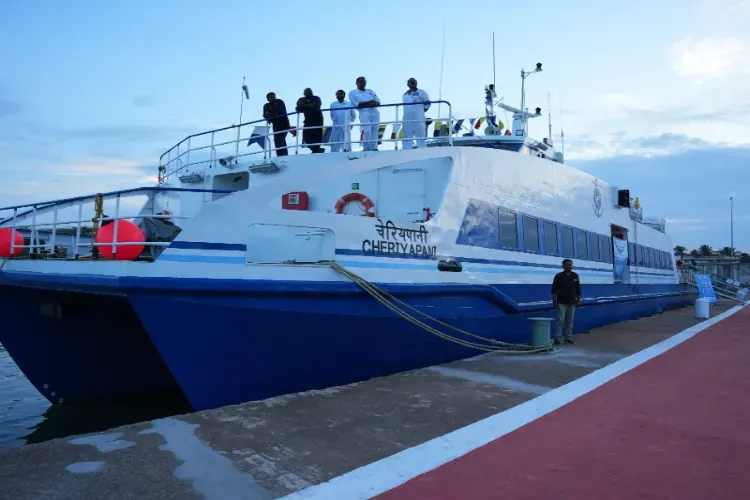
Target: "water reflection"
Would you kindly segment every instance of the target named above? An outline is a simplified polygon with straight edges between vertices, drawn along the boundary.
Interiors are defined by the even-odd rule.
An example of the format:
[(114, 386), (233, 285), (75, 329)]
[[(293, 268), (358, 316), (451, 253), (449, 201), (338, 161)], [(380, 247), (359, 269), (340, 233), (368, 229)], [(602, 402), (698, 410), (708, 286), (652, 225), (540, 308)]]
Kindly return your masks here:
[(80, 434), (102, 431), (123, 425), (190, 412), (190, 406), (180, 392), (164, 392), (92, 403), (67, 404), (51, 406), (23, 375), (7, 353), (0, 344), (0, 449)]

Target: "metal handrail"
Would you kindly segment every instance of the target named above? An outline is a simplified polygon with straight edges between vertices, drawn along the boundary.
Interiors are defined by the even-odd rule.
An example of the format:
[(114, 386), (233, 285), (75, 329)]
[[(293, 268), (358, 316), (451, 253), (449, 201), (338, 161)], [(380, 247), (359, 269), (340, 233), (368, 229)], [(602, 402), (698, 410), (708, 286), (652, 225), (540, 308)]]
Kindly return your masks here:
[[(120, 220), (144, 218), (163, 219), (190, 219), (191, 217), (168, 214), (154, 214), (155, 195), (161, 192), (184, 192), (230, 194), (237, 190), (224, 190), (193, 188), (152, 187), (141, 187), (99, 194), (88, 195), (51, 201), (32, 203), (0, 208), (0, 210), (13, 210), (13, 216), (0, 222), (0, 227), (12, 227), (10, 253), (12, 259), (17, 248), (28, 249), (30, 254), (37, 255), (35, 250), (48, 248), (54, 254), (58, 227), (76, 224), (73, 259), (79, 258), (79, 248), (86, 247), (111, 246), (114, 255), (118, 246), (130, 246), (142, 244), (146, 247), (166, 247), (169, 243), (153, 241), (147, 241), (143, 243), (117, 242), (117, 236)], [(100, 224), (107, 221), (114, 223), (113, 243), (81, 243), (82, 223)], [(149, 194), (152, 214), (120, 215), (120, 201), (123, 197)], [(98, 197), (103, 201), (109, 199), (116, 199), (114, 216), (83, 217), (83, 204), (93, 204)], [(15, 245), (16, 230), (31, 230), (29, 245)], [(58, 215), (60, 210), (77, 206), (78, 218), (69, 220), (59, 220)], [(51, 236), (48, 243), (42, 244), (38, 234), (39, 228), (51, 227)], [(38, 222), (38, 217), (52, 212), (52, 222)], [(31, 226), (18, 226), (23, 222), (31, 218)], [(19, 208), (33, 207), (19, 214)]]
[[(215, 148), (220, 146), (235, 145), (233, 158), (234, 162), (241, 157), (259, 154), (259, 152), (239, 154), (239, 143), (251, 139), (263, 138), (268, 147), (275, 133), (269, 129), (261, 136), (251, 134), (245, 137), (241, 137), (239, 128), (250, 126), (267, 126), (271, 123), (270, 119), (264, 119), (256, 120), (189, 135), (162, 154), (159, 160), (159, 183), (163, 182), (170, 176), (192, 165), (209, 164), (215, 161)], [(294, 146), (288, 146), (284, 148), (277, 148), (263, 147), (264, 158), (279, 149), (294, 149), (298, 154), (300, 147), (320, 146), (332, 143), (320, 143), (300, 145), (299, 141), (300, 133), (306, 130), (321, 129), (334, 126), (327, 125), (304, 127), (299, 127), (300, 115), (304, 116), (304, 111), (296, 111), (273, 117), (273, 119), (296, 117), (297, 125), (294, 129), (296, 139)], [(429, 101), (431, 105), (445, 103), (448, 108), (448, 116), (429, 119), (432, 123), (447, 123), (448, 135), (439, 137), (442, 140), (447, 139), (450, 146), (453, 142), (453, 128), (452, 105), (448, 100)], [(189, 157), (190, 152), (198, 151), (210, 148), (211, 154), (208, 160), (186, 162), (176, 169), (168, 170), (171, 164), (186, 155)], [(423, 105), (423, 103), (394, 103), (380, 105), (375, 108), (395, 108), (396, 114), (396, 120), (388, 121), (379, 121), (377, 125), (401, 124), (413, 122), (422, 120), (404, 120), (398, 118), (398, 110), (402, 107), (416, 105)], [(193, 139), (211, 134), (211, 146), (190, 147), (190, 143)], [(219, 143), (215, 142), (215, 134), (236, 129), (238, 130), (234, 138)], [(320, 113), (334, 111), (344, 111), (371, 108), (361, 108), (354, 106), (320, 109)], [(370, 126), (375, 123), (358, 123), (350, 122), (346, 113), (344, 127), (348, 128)], [(388, 139), (384, 136), (379, 142), (397, 142), (405, 139)], [(343, 144), (358, 144), (365, 141), (354, 140), (344, 141)], [(181, 152), (180, 147), (187, 142), (187, 150)], [(286, 133), (293, 132), (290, 126)], [(424, 139), (433, 139), (428, 136)]]

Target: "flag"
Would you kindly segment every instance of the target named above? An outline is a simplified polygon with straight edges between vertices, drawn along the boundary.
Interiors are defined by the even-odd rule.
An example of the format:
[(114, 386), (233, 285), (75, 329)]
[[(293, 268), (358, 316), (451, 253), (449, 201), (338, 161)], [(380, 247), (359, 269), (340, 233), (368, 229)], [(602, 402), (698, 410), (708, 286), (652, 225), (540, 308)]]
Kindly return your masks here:
[(265, 143), (266, 137), (269, 131), (268, 126), (255, 126), (250, 138), (248, 139), (247, 146), (248, 147), (252, 144), (258, 144), (261, 148), (265, 149)]
[(379, 124), (378, 135), (378, 144), (382, 144), (382, 141), (387, 124)]
[(440, 133), (441, 126), (441, 122), (440, 121), (436, 121), (435, 123), (434, 121), (433, 133), (433, 137), (439, 137)]
[(391, 140), (396, 140), (399, 133), (399, 131), (400, 127), (398, 123), (394, 123), (392, 126), (392, 129)]
[(296, 127), (294, 126), (290, 126), (289, 132), (290, 132), (292, 136), (296, 137)]
[(474, 124), (474, 129), (480, 129), (480, 128), (485, 120), (485, 117), (481, 117), (479, 118), (478, 118), (475, 125)]
[(496, 121), (495, 116), (491, 116), (489, 117), (491, 125), (495, 128), (497, 128), (497, 124)]
[(454, 134), (458, 134), (460, 132), (462, 125), (465, 120), (463, 119), (459, 119), (461, 120), (457, 120), (453, 127), (453, 132)]

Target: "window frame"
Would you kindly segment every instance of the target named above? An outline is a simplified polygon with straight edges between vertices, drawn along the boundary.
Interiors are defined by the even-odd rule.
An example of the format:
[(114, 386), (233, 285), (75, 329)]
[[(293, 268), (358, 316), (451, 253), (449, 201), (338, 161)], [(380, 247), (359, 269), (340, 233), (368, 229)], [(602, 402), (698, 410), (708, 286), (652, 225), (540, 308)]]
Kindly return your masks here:
[[(541, 239), (539, 229), (539, 224), (540, 218), (525, 214), (521, 214), (521, 223), (523, 231), (523, 251), (527, 253), (537, 254), (541, 254)], [(533, 222), (530, 226), (536, 230), (536, 238), (537, 250), (532, 250), (528, 249), (526, 245), (527, 241), (526, 228), (526, 223), (527, 219), (533, 220)]]
[[(498, 214), (497, 218), (498, 222), (499, 248), (503, 250), (518, 251), (522, 251), (520, 244), (519, 226), (518, 221), (519, 216), (518, 212), (513, 211), (504, 207), (498, 207)], [(504, 238), (503, 225), (501, 219), (501, 213), (503, 212), (513, 216), (515, 233), (515, 247), (507, 246), (504, 243)]]

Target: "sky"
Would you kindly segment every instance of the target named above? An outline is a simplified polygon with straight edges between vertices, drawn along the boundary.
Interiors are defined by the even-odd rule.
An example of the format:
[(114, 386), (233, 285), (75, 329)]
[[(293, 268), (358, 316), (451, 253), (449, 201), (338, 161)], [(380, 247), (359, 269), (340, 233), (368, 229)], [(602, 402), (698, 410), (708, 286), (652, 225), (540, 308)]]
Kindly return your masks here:
[(475, 117), (483, 114), (483, 87), (493, 81), (492, 32), (496, 38), (497, 95), (513, 106), (520, 105), (520, 70), (542, 62), (544, 71), (527, 79), (527, 107), (541, 107), (546, 117), (530, 121), (530, 135), (539, 139), (547, 135), (547, 96), (550, 91), (554, 140), (559, 145), (560, 127), (564, 124), (566, 163), (628, 188), (642, 203), (645, 215), (664, 216), (675, 243), (693, 248), (705, 243), (717, 248), (730, 245), (729, 196), (734, 196), (734, 247), (750, 251), (750, 70), (750, 0), (713, 0), (465, 2), (437, 0), (407, 4), (391, 0), (363, 3), (288, 0), (284, 2), (168, 0), (119, 2), (3, 0), (0, 4), (0, 206), (154, 184), (159, 155), (189, 134), (238, 123), (242, 80), (246, 76), (250, 97), (244, 104), (243, 121), (260, 118), (266, 92), (274, 91), (291, 106), (308, 86), (328, 104), (337, 89), (353, 90), (355, 77), (364, 74), (383, 102), (399, 102), (407, 79), (413, 75), (432, 97), (449, 100), (455, 117)]

